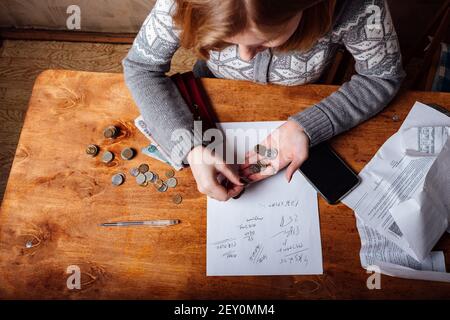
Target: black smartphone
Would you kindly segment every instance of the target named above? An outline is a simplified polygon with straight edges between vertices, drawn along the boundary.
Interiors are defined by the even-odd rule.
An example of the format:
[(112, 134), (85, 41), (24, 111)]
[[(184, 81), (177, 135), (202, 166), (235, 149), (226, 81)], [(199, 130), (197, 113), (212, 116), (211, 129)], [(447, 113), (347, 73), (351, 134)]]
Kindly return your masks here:
[(315, 188), (329, 204), (336, 204), (356, 187), (359, 185), (360, 181), (359, 177), (335, 152), (328, 143), (322, 143), (311, 148), (310, 147), (309, 157), (302, 165), (299, 170), (303, 175)]

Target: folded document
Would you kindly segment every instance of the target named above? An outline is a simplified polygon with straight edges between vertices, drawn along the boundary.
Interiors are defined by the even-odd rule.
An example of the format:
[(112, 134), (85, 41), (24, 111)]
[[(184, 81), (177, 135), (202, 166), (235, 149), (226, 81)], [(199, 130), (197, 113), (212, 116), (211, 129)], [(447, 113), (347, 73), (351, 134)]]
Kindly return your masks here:
[[(430, 271), (445, 272), (443, 253), (431, 253), (432, 249), (448, 227), (450, 215), (450, 138), (449, 140), (450, 117), (424, 104), (416, 103), (398, 132), (389, 139), (360, 173), (363, 182), (342, 201), (354, 210), (358, 220), (358, 229), (362, 240), (361, 259), (362, 264), (365, 268), (370, 264), (384, 265), (390, 272), (385, 273), (399, 275), (391, 270), (396, 266), (401, 269), (400, 274), (406, 270), (420, 270), (428, 272), (421, 274), (426, 278), (432, 280), (428, 275)], [(442, 281), (450, 281), (450, 277), (443, 276)], [(414, 278), (420, 278), (420, 273), (414, 272)]]

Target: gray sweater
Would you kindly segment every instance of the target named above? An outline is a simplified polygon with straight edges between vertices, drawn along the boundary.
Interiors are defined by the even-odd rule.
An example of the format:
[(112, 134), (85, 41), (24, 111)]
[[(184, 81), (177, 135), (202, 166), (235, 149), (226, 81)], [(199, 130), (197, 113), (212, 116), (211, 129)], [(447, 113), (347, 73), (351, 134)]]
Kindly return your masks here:
[[(306, 52), (279, 53), (268, 49), (259, 53), (250, 61), (240, 59), (237, 46), (233, 45), (219, 52), (211, 51), (207, 66), (217, 78), (246, 80), (264, 84), (268, 83), (289, 86), (306, 84), (318, 80), (329, 65), (339, 47), (344, 46), (355, 57), (357, 75), (330, 96), (303, 111), (289, 117), (303, 127), (313, 146), (353, 127), (375, 115), (385, 107), (397, 93), (404, 77), (398, 40), (387, 4), (384, 0), (342, 0), (339, 4), (332, 30), (318, 41), (313, 48)], [(192, 148), (202, 143), (198, 134), (194, 135), (193, 116), (171, 79), (165, 75), (169, 71), (172, 57), (179, 47), (179, 31), (174, 27), (171, 15), (175, 5), (174, 0), (158, 0), (139, 32), (129, 53), (123, 62), (126, 83), (154, 139), (170, 154), (176, 163), (181, 163)], [(192, 134), (191, 139), (187, 138), (176, 141), (171, 137), (175, 129), (189, 130)]]

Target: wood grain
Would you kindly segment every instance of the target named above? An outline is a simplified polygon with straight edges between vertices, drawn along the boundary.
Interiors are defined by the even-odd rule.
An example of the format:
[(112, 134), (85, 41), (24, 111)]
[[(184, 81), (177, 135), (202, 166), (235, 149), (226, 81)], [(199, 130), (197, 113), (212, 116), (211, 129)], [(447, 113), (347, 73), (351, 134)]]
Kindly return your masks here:
[[(196, 191), (195, 183), (188, 168), (178, 173), (179, 187), (163, 194), (138, 186), (130, 179), (122, 187), (112, 187), (110, 181), (111, 175), (147, 161), (155, 172), (162, 174), (167, 166), (139, 154), (131, 163), (118, 160), (107, 166), (84, 155), (84, 147), (92, 142), (117, 153), (126, 146), (140, 147), (148, 143), (132, 124), (138, 112), (124, 84), (122, 75), (63, 71), (45, 71), (36, 80), (0, 214), (0, 298), (97, 299), (259, 299), (263, 298), (286, 299), (377, 299), (450, 298), (450, 284), (437, 283), (382, 277), (382, 290), (368, 290), (366, 286), (367, 273), (360, 267), (359, 256), (360, 244), (352, 211), (342, 205), (330, 206), (319, 200), (324, 266), (324, 276), (239, 277), (206, 277), (206, 198)], [(203, 84), (221, 121), (251, 121), (280, 120), (319, 101), (334, 91), (336, 87), (312, 85), (292, 88), (259, 85), (245, 82), (204, 79)], [(361, 170), (387, 138), (399, 128), (401, 122), (394, 122), (391, 117), (396, 114), (403, 120), (416, 100), (438, 103), (450, 109), (450, 94), (403, 92), (384, 112), (353, 130), (334, 139), (331, 143), (355, 170)], [(97, 226), (102, 222), (123, 219), (153, 219), (176, 218), (183, 220), (180, 225), (166, 229), (146, 228), (127, 228), (107, 229)], [(82, 270), (82, 290), (68, 290), (66, 286), (66, 267), (77, 264)], [(111, 123), (122, 127), (122, 135), (114, 142), (102, 140), (102, 129)], [(171, 203), (170, 198), (175, 192), (182, 193), (184, 200), (180, 207)], [(449, 254), (450, 242), (447, 234), (437, 246)], [(30, 249), (24, 248), (27, 240), (33, 240), (36, 245)]]
[[(24, 115), (27, 109), (33, 85), (37, 76), (45, 69), (64, 69), (86, 71), (109, 72), (122, 72), (121, 62), (128, 52), (131, 45), (116, 45), (101, 43), (79, 43), (48, 41), (17, 41), (5, 40), (0, 50), (0, 138), (2, 142), (2, 148), (0, 148), (0, 201), (3, 197), (3, 194), (13, 157), (18, 141), (18, 137), (23, 124)], [(170, 74), (192, 70), (192, 67), (196, 60), (192, 53), (186, 50), (179, 49), (173, 58)]]

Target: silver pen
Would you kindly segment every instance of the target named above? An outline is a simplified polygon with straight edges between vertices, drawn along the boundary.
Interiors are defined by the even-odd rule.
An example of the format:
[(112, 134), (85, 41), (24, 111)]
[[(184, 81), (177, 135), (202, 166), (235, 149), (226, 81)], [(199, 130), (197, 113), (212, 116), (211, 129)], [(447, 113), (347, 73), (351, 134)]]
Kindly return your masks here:
[(99, 225), (105, 227), (118, 226), (140, 226), (144, 225), (149, 226), (154, 226), (158, 227), (169, 226), (175, 225), (180, 223), (180, 220), (176, 219), (172, 219), (168, 220), (156, 220), (134, 221), (127, 221), (115, 222), (103, 223)]

